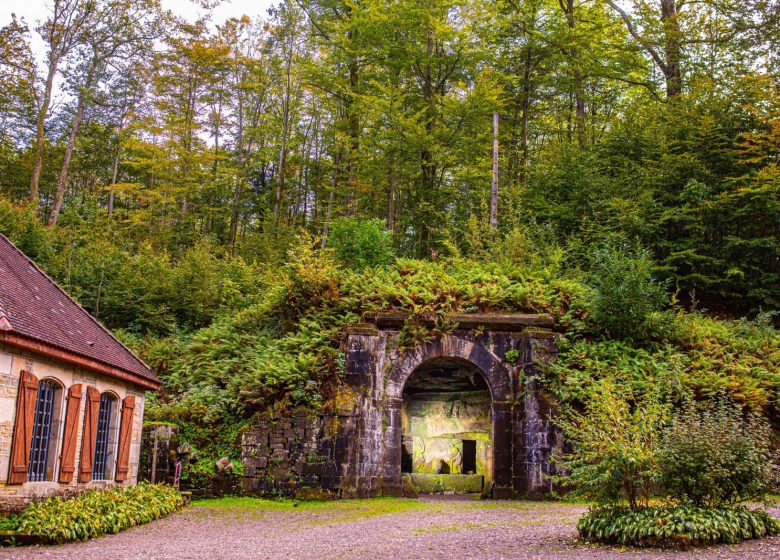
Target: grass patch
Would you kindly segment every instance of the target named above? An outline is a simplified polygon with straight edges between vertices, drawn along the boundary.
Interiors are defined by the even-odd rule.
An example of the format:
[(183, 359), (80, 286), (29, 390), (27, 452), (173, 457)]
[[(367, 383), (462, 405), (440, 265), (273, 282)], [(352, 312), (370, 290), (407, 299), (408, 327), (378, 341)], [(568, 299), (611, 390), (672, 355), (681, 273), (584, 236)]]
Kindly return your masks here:
[(468, 523), (458, 523), (446, 525), (435, 524), (422, 528), (414, 529), (413, 532), (422, 534), (435, 533), (451, 532), (470, 529), (480, 529), (497, 525), (496, 523), (492, 522), (482, 524), (466, 522)]
[(286, 499), (263, 498), (230, 496), (217, 498), (205, 498), (193, 499), (191, 503), (192, 507), (224, 510), (243, 509), (260, 509), (276, 511), (291, 511), (302, 502)]
[(531, 508), (536, 504), (538, 505), (538, 502), (532, 502), (513, 500), (479, 500), (468, 504), (472, 507), (479, 509), (514, 509), (523, 510)]
[(380, 515), (384, 515), (426, 508), (429, 504), (416, 500), (400, 498), (382, 498), (326, 501), (299, 501), (288, 499), (276, 499), (249, 497), (238, 497), (230, 496), (221, 498), (193, 500), (192, 506), (196, 508), (202, 508), (227, 512), (237, 512), (243, 514), (257, 514), (261, 515), (265, 512), (279, 512), (312, 513), (324, 518), (313, 520), (313, 524), (323, 524), (353, 521)]
[(411, 499), (395, 498), (377, 498), (369, 500), (346, 500), (343, 506), (328, 510), (328, 513), (333, 513), (332, 517), (325, 519), (314, 521), (313, 524), (325, 524), (357, 521), (371, 517), (420, 510), (429, 509), (430, 505), (425, 502)]

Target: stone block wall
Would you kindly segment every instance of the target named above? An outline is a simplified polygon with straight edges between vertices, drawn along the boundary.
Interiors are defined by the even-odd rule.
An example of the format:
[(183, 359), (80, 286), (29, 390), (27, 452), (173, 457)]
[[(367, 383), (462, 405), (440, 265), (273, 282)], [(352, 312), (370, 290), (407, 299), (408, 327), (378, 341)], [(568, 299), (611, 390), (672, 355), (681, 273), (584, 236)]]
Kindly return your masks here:
[(298, 410), (285, 415), (270, 415), (262, 417), (253, 428), (245, 430), (242, 436), (242, 462), (244, 466), (244, 476), (242, 480), (242, 492), (250, 494), (295, 496), (307, 498), (351, 497), (357, 495), (356, 490), (345, 484), (344, 473), (356, 447), (360, 446), (360, 437), (355, 416), (351, 414), (314, 414), (305, 410)]

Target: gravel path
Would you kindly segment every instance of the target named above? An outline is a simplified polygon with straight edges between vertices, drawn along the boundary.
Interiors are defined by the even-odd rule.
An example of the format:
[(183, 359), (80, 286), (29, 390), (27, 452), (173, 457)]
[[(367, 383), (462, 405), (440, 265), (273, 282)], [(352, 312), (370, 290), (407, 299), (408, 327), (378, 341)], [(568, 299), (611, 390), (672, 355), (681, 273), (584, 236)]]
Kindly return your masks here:
[[(759, 560), (780, 560), (780, 537), (751, 541), (734, 546), (721, 546), (682, 552), (637, 550), (585, 545), (576, 540), (575, 522), (585, 507), (570, 504), (518, 502), (489, 502), (435, 499), (419, 500), (385, 500), (342, 502), (337, 505), (278, 510), (254, 507), (191, 507), (178, 514), (142, 527), (87, 542), (54, 547), (35, 547), (0, 550), (0, 558), (45, 558), (89, 560), (151, 559), (371, 559), (413, 560), (424, 559), (599, 559), (616, 558), (645, 559), (675, 558), (686, 559), (725, 558)], [(770, 512), (780, 518), (780, 508)]]

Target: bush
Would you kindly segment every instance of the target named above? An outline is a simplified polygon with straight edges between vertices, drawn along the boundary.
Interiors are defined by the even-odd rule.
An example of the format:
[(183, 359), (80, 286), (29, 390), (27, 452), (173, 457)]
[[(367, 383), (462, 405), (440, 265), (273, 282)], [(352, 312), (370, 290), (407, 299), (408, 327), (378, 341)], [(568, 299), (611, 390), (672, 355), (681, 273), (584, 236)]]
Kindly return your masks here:
[(15, 519), (16, 532), (47, 537), (53, 542), (60, 543), (72, 540), (84, 540), (110, 533), (116, 533), (125, 529), (164, 517), (182, 507), (183, 501), (178, 491), (168, 486), (141, 483), (134, 487), (121, 487), (104, 490), (93, 490), (72, 499), (65, 499), (57, 497), (28, 505)]
[(650, 546), (687, 547), (693, 545), (705, 545), (721, 543), (737, 543), (747, 539), (780, 534), (780, 522), (761, 510), (753, 510), (743, 507), (702, 508), (691, 505), (666, 505), (658, 507), (647, 507), (635, 510), (620, 506), (602, 506), (593, 508), (579, 520), (577, 527), (581, 537), (587, 541), (636, 546)]
[(771, 461), (772, 453), (770, 448), (771, 428), (765, 419), (754, 413), (743, 414), (742, 408), (726, 400), (722, 400), (715, 403), (701, 403), (688, 405), (677, 414), (670, 425), (664, 431), (659, 452), (659, 464), (665, 489), (680, 501), (689, 501), (698, 506), (719, 506), (749, 499), (757, 499), (773, 489), (775, 478)]
[(180, 324), (188, 328), (196, 328), (208, 326), (221, 314), (244, 308), (253, 303), (259, 298), (262, 283), (259, 278), (261, 272), (256, 267), (246, 264), (241, 257), (226, 255), (217, 256), (218, 252), (211, 246), (205, 243), (196, 245), (185, 252), (169, 273), (172, 293), (170, 304)]
[(559, 341), (559, 357), (546, 371), (547, 386), (563, 403), (577, 405), (586, 401), (602, 379), (607, 379), (630, 390), (635, 397), (649, 390), (658, 392), (664, 401), (679, 402), (692, 398), (703, 400), (726, 394), (729, 398), (753, 411), (777, 415), (778, 405), (776, 396), (780, 390), (780, 331), (754, 321), (722, 321), (695, 313), (669, 313), (677, 336), (665, 342), (644, 341), (643, 348), (628, 341), (579, 339), (572, 335)]
[(640, 247), (633, 247), (624, 241), (602, 243), (592, 254), (589, 281), (594, 290), (591, 312), (594, 321), (613, 336), (620, 338), (639, 337), (643, 335), (649, 318), (653, 312), (660, 310), (666, 301), (666, 294), (664, 286), (655, 280), (652, 274), (653, 264), (649, 251)]
[(4, 197), (0, 197), (0, 232), (10, 239), (13, 243), (29, 257), (41, 265), (52, 256), (53, 233), (38, 221), (34, 207), (25, 205), (13, 203)]
[(334, 251), (336, 259), (345, 267), (360, 271), (368, 267), (386, 266), (394, 257), (390, 233), (386, 228), (384, 223), (381, 219), (361, 220), (353, 218), (340, 218), (333, 221), (330, 235), (328, 239), (328, 244)]
[(660, 403), (649, 392), (640, 402), (632, 403), (609, 382), (601, 382), (598, 389), (587, 403), (585, 413), (570, 409), (560, 423), (572, 450), (560, 460), (566, 475), (556, 479), (573, 489), (572, 496), (586, 498), (609, 504), (626, 500), (632, 510), (647, 502), (651, 494), (652, 487), (659, 477), (656, 467), (656, 441), (659, 427), (667, 413), (668, 407)]

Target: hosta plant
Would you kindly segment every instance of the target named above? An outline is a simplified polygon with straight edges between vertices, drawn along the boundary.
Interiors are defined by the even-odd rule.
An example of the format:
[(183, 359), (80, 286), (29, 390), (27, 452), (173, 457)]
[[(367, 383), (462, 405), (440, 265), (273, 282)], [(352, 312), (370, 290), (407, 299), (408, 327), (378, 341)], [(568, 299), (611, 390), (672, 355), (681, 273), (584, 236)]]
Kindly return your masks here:
[(702, 508), (691, 505), (667, 505), (656, 507), (647, 507), (631, 510), (625, 506), (596, 506), (579, 520), (577, 527), (581, 537), (586, 541), (635, 546), (676, 547), (685, 548), (690, 546), (722, 543), (733, 544), (748, 539), (780, 534), (780, 522), (764, 511), (741, 507)]

